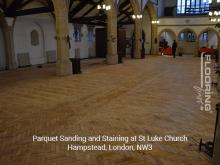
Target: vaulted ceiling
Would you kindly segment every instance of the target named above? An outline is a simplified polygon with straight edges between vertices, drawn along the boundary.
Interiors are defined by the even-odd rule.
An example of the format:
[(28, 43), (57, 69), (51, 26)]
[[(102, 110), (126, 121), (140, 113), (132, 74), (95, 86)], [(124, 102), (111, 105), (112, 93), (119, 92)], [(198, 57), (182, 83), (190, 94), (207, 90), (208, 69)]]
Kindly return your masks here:
[[(106, 24), (106, 14), (103, 10), (99, 10), (97, 9), (97, 5), (102, 3), (104, 1), (102, 0), (68, 0), (69, 10), (69, 22), (74, 23), (82, 24), (97, 25), (105, 26)], [(4, 15), (8, 17), (13, 17), (45, 13), (53, 13), (54, 9), (53, 5), (52, 0), (0, 0), (0, 8)], [(130, 2), (130, 0), (121, 0), (118, 7), (118, 22), (120, 25), (129, 24), (133, 23), (131, 16), (133, 13)]]

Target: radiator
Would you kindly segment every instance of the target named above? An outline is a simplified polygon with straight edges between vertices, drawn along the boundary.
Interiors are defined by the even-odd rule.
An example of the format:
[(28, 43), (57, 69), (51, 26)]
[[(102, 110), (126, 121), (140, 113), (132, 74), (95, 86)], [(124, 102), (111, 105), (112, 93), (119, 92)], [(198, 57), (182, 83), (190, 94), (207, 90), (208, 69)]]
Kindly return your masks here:
[(17, 55), (18, 63), (18, 67), (24, 67), (31, 66), (29, 53), (18, 53)]
[(54, 50), (50, 51), (47, 51), (46, 53), (47, 59), (47, 63), (55, 63), (56, 61), (56, 51)]

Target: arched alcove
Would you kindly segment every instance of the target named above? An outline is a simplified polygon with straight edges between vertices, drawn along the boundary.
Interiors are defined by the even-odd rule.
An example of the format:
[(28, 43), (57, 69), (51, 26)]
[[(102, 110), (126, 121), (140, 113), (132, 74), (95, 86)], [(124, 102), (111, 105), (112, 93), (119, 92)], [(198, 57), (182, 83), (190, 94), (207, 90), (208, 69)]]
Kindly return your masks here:
[(198, 45), (196, 44), (198, 44), (197, 35), (195, 31), (189, 28), (188, 28), (181, 30), (178, 34), (178, 50), (181, 51), (182, 54), (189, 55), (197, 55), (198, 50), (196, 49), (198, 49)]
[(164, 29), (161, 31), (160, 32), (158, 36), (159, 40), (159, 50), (161, 54), (170, 55), (172, 55), (172, 46), (174, 39), (175, 41), (177, 37), (176, 36), (175, 32), (170, 29)]
[(203, 30), (202, 31), (198, 36), (199, 40), (199, 48), (204, 47), (217, 49), (219, 45), (219, 35), (217, 31), (211, 28), (207, 28)]
[(177, 39), (176, 35), (174, 31), (170, 29), (165, 29), (161, 31), (158, 36), (160, 42), (164, 41), (163, 40), (167, 41), (167, 46), (172, 47), (173, 40), (177, 40)]

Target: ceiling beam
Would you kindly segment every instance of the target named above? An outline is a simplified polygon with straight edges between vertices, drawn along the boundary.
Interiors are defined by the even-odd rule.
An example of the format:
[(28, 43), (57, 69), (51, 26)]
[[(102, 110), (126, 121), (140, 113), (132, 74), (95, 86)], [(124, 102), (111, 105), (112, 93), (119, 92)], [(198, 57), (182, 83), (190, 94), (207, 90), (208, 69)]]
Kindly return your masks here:
[(120, 25), (129, 25), (134, 24), (134, 21), (132, 20), (128, 20), (128, 21), (117, 23)]
[(120, 4), (119, 9), (123, 9), (125, 7), (130, 4), (130, 0), (128, 0), (124, 1), (124, 2)]
[(72, 18), (69, 20), (74, 21), (105, 21), (107, 17), (105, 16), (107, 15), (103, 15), (102, 16), (98, 16), (88, 17), (84, 17)]
[(68, 22), (76, 24), (84, 24), (88, 25), (101, 26), (106, 26), (106, 23), (98, 21), (96, 22), (92, 22), (91, 20), (91, 22), (80, 20), (71, 20)]
[(85, 1), (81, 1), (73, 10), (69, 12), (69, 17), (72, 17), (85, 7), (87, 4), (87, 2)]
[(124, 10), (121, 10), (119, 15), (117, 16), (119, 17), (130, 9), (132, 8), (130, 6), (128, 7)]
[(16, 11), (11, 11), (6, 13), (6, 16), (11, 17), (23, 16), (28, 15), (39, 14), (43, 13), (47, 13), (54, 12), (52, 11), (54, 10), (49, 7), (40, 7), (38, 8), (28, 9)]
[(7, 7), (6, 12), (10, 11), (14, 11), (18, 9), (20, 4), (25, 1), (23, 0), (16, 0), (12, 1), (8, 8)]
[(96, 9), (96, 5), (93, 5), (95, 6), (91, 6), (93, 7), (88, 10), (83, 14), (83, 17), (87, 15), (95, 9)]

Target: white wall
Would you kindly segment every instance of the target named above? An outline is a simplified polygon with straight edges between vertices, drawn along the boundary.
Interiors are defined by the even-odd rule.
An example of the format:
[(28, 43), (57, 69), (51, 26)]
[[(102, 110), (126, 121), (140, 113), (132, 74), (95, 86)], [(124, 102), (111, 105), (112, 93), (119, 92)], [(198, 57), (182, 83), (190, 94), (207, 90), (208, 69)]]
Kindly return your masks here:
[(0, 70), (5, 70), (6, 64), (6, 62), (5, 59), (6, 61), (5, 56), (6, 58), (5, 53), (5, 46), (3, 33), (1, 27), (0, 28)]
[[(18, 17), (16, 20), (14, 28), (14, 36), (15, 56), (19, 53), (29, 53), (31, 62), (32, 65), (45, 63), (47, 62), (46, 57), (46, 52), (49, 51), (55, 51), (56, 49), (56, 41), (54, 37), (56, 36), (55, 29), (54, 21), (52, 17), (48, 15), (35, 15), (33, 16), (28, 16)], [(34, 30), (38, 31), (39, 37), (39, 45), (35, 46), (31, 45), (31, 31), (33, 31)]]
[(80, 49), (80, 58), (85, 58), (94, 57), (96, 56), (95, 43), (95, 27), (93, 30), (94, 35), (92, 43), (91, 41), (88, 41), (88, 29), (87, 25), (82, 25), (81, 33), (82, 33), (81, 41), (80, 42), (76, 42), (74, 36), (74, 29), (73, 24), (69, 24), (69, 34), (71, 38), (71, 42), (70, 57), (72, 57), (72, 58), (76, 56), (75, 51), (75, 49)]
[[(50, 15), (46, 14), (39, 14), (41, 15), (26, 16), (18, 17), (16, 20), (14, 28), (14, 34), (15, 56), (19, 53), (29, 53), (32, 65), (39, 64), (47, 63), (46, 52), (49, 51), (56, 51), (56, 40), (55, 38), (56, 34), (55, 27), (55, 23), (53, 19)], [(71, 38), (71, 42), (70, 57), (75, 57), (75, 49), (79, 48), (80, 50), (80, 57), (82, 58), (95, 57), (95, 36), (94, 36), (93, 40), (93, 42), (89, 42), (88, 39), (88, 29), (86, 25), (82, 25), (82, 31), (81, 31), (83, 35), (81, 39), (81, 42), (75, 42), (74, 35), (73, 36), (74, 30), (73, 25), (69, 23), (69, 34)], [(39, 32), (40, 36), (40, 45), (38, 46), (32, 46), (31, 43), (31, 37), (30, 35), (32, 30), (36, 30)], [(95, 27), (94, 29), (94, 34), (95, 35)]]

